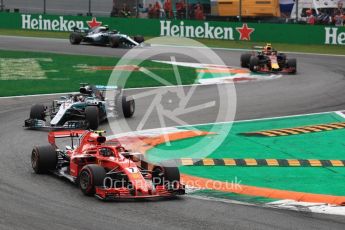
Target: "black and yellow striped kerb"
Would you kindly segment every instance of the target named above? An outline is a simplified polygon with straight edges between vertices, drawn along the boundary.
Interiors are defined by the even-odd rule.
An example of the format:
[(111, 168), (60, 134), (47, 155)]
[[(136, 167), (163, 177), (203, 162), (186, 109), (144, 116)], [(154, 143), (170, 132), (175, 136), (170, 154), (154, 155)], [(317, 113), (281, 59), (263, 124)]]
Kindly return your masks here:
[(218, 159), (213, 159), (209, 158), (203, 159), (182, 158), (182, 159), (169, 160), (170, 162), (174, 162), (176, 165), (187, 166), (241, 166), (246, 167), (250, 166), (263, 167), (306, 167), (345, 167), (345, 160), (328, 160), (306, 159), (253, 159), (249, 158), (239, 159), (228, 158)]
[(242, 135), (251, 136), (263, 136), (268, 137), (285, 136), (303, 134), (318, 132), (335, 130), (340, 129), (344, 129), (345, 127), (345, 122), (339, 122), (335, 123), (321, 124), (318, 125), (304, 126), (292, 128), (279, 129), (267, 130), (257, 131), (253, 132), (241, 133)]

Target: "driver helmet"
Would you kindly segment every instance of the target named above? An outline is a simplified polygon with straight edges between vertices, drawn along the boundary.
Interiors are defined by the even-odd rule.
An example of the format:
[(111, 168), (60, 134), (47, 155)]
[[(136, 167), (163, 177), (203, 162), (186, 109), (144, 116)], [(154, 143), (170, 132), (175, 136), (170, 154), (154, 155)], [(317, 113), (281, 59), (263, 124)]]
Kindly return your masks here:
[(116, 148), (119, 153), (127, 152), (126, 151), (126, 150), (123, 146), (119, 146)]
[(112, 150), (108, 148), (101, 148), (100, 150), (100, 154), (105, 157), (115, 156), (114, 155), (114, 154)]
[(83, 102), (84, 101), (84, 97), (81, 95), (79, 96), (78, 97), (78, 101)]
[(263, 50), (265, 54), (271, 54), (272, 50), (272, 45), (269, 43), (267, 43), (265, 47), (264, 45), (264, 50)]

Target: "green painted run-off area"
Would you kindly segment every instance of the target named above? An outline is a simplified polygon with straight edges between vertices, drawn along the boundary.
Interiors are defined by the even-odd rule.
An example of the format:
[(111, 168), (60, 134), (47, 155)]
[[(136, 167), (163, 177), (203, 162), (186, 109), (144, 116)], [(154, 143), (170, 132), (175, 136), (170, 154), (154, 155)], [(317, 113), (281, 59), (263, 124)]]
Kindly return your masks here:
[[(263, 130), (295, 127), (307, 125), (331, 123), (345, 120), (345, 119), (335, 113), (328, 113), (324, 114), (274, 119), (245, 122), (235, 122), (232, 127), (231, 131), (219, 148), (206, 158), (249, 158), (316, 159), (345, 159), (345, 130), (343, 129), (297, 135), (276, 137), (249, 137), (238, 135), (239, 133)], [(326, 168), (318, 167), (242, 167), (220, 166), (185, 166), (180, 168), (181, 172), (187, 174), (216, 180), (232, 182), (236, 179), (240, 180), (242, 184), (277, 189), (320, 194), (324, 194), (345, 196), (345, 167), (330, 167)], [(203, 139), (209, 141), (216, 136), (210, 135), (205, 137), (198, 137), (172, 142), (170, 146), (164, 145), (160, 145), (149, 151), (149, 157), (154, 161), (165, 159), (169, 159), (186, 158), (190, 157), (189, 152), (183, 152), (183, 148), (191, 145)], [(166, 155), (160, 154), (162, 150), (175, 149), (174, 154)], [(201, 130), (209, 131), (212, 125), (203, 125), (195, 127)], [(201, 153), (202, 149), (194, 150)], [(220, 125), (229, 125), (227, 124), (217, 124)]]

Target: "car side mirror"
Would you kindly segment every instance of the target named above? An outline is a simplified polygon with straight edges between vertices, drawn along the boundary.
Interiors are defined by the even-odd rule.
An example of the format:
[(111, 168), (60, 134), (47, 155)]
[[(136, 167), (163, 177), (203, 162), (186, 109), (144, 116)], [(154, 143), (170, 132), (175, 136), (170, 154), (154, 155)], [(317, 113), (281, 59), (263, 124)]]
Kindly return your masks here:
[(130, 158), (133, 162), (139, 162), (143, 160), (144, 158), (143, 154), (139, 153), (134, 153), (136, 154), (132, 154), (131, 153)]
[(130, 157), (130, 153), (128, 152), (121, 152), (120, 154), (124, 156), (125, 158), (129, 158)]

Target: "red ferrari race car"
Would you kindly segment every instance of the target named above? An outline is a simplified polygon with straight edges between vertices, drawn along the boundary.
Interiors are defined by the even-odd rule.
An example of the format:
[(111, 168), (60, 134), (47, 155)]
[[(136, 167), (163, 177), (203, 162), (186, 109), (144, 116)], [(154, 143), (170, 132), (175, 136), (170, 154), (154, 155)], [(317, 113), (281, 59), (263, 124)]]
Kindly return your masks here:
[(284, 53), (279, 53), (272, 48), (271, 44), (267, 43), (265, 47), (260, 47), (256, 46), (255, 48), (260, 48), (260, 51), (253, 51), (253, 53), (246, 53), (241, 55), (241, 67), (245, 68), (249, 68), (253, 72), (275, 73), (274, 72), (295, 74), (297, 71), (297, 63), (296, 59), (292, 58), (293, 59), (288, 59)]
[[(32, 167), (36, 174), (51, 173), (59, 176), (64, 177), (77, 184), (85, 195), (91, 196), (95, 195), (98, 199), (105, 200), (123, 198), (142, 198), (165, 197), (172, 197), (178, 195), (182, 195), (186, 192), (184, 186), (180, 182), (180, 175), (178, 167), (166, 167), (158, 165), (151, 166), (151, 170), (143, 168), (141, 165), (147, 165), (147, 163), (143, 163), (143, 155), (129, 152), (117, 141), (107, 142), (101, 131), (92, 131), (77, 130), (73, 131), (64, 131), (50, 132), (48, 136), (49, 144), (44, 146), (35, 146), (32, 151), (31, 158)], [(65, 150), (59, 149), (56, 144), (56, 138), (71, 138), (72, 146), (66, 146)], [(79, 144), (74, 146), (77, 140)]]

